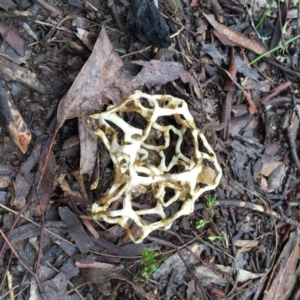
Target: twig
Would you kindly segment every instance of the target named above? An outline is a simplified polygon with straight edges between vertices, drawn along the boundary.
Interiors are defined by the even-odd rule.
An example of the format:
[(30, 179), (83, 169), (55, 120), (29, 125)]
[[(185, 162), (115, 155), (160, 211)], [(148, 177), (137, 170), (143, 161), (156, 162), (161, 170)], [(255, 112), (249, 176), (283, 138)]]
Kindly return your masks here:
[(297, 168), (297, 171), (299, 174), (300, 170), (300, 161), (298, 156), (297, 153), (295, 141), (292, 132), (292, 128), (291, 126), (286, 129), (287, 133), (287, 137), (289, 144), (292, 157)]
[(13, 11), (1, 11), (0, 14), (0, 19), (3, 18), (19, 18), (23, 17), (28, 18), (32, 17), (32, 14), (30, 12), (26, 11), (21, 11), (15, 10)]
[(164, 299), (165, 300), (171, 299), (170, 298), (172, 294), (172, 292), (174, 289), (172, 285), (175, 278), (178, 272), (178, 270), (177, 269), (173, 269), (167, 285), (165, 294)]
[(119, 15), (117, 11), (117, 8), (115, 4), (114, 0), (108, 0), (107, 2), (107, 6), (109, 7), (113, 18), (115, 22), (116, 26), (119, 30), (123, 31), (123, 27), (119, 17)]
[(300, 35), (298, 35), (294, 37), (284, 43), (281, 43), (277, 46), (269, 50), (258, 56), (258, 57), (251, 61), (249, 65), (251, 65), (255, 63), (261, 59), (274, 52), (277, 50), (278, 50), (291, 43), (294, 41), (295, 41), (300, 38)]
[(300, 73), (298, 72), (293, 71), (291, 68), (285, 67), (284, 65), (277, 63), (275, 60), (269, 59), (262, 58), (264, 59), (262, 60), (270, 64), (275, 67), (279, 68), (280, 69), (285, 73), (289, 75), (294, 76), (299, 79), (300, 77)]
[(35, 23), (43, 25), (48, 27), (52, 27), (53, 28), (55, 26), (56, 26), (56, 29), (69, 33), (75, 35), (75, 32), (72, 31), (67, 29), (68, 28), (63, 27), (54, 25), (49, 23), (37, 20), (35, 20)]
[(162, 239), (154, 237), (149, 235), (146, 239), (168, 247), (175, 249), (177, 249), (177, 246), (172, 243)]

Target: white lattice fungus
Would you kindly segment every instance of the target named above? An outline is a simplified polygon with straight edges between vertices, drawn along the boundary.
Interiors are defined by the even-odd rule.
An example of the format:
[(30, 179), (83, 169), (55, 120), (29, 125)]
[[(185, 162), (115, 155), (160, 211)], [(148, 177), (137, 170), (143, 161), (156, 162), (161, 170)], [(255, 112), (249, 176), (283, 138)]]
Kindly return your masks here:
[[(135, 242), (140, 242), (154, 230), (159, 229), (169, 229), (174, 221), (180, 217), (192, 213), (194, 209), (194, 203), (203, 192), (214, 189), (219, 183), (222, 173), (214, 152), (201, 132), (196, 126), (185, 101), (168, 95), (150, 95), (137, 91), (121, 103), (110, 107), (104, 112), (89, 116), (89, 123), (98, 137), (102, 140), (110, 154), (114, 167), (115, 176), (113, 184), (108, 192), (94, 203), (92, 207), (92, 215), (94, 219), (99, 219), (114, 224), (118, 224), (124, 228), (131, 239)], [(137, 232), (131, 229), (138, 226)]]

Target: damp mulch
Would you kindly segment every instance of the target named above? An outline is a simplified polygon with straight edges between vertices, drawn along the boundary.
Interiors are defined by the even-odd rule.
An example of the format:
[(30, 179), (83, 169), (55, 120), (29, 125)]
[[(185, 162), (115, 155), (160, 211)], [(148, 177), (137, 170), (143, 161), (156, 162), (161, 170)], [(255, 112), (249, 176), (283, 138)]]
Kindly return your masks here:
[[(299, 230), (300, 226), (299, 159), (300, 76), (299, 57), (299, 6), (291, 2), (248, 1), (246, 6), (231, 0), (194, 1), (160, 1), (156, 7), (154, 1), (122, 0), (96, 1), (0, 0), (0, 113), (1, 117), (0, 144), (0, 299), (265, 299), (299, 299)], [(91, 218), (91, 208), (94, 202), (104, 196), (113, 185), (115, 169), (105, 143), (98, 140), (86, 122), (89, 115), (105, 111), (111, 104), (116, 105), (138, 89), (148, 94), (166, 94), (185, 100), (196, 123), (216, 154), (223, 173), (218, 187), (204, 193), (196, 200), (193, 212), (176, 220), (170, 228), (152, 231), (141, 243), (134, 243), (120, 225)], [(146, 209), (153, 200), (153, 195), (147, 191), (138, 191), (135, 201), (136, 207)], [(123, 113), (122, 117), (138, 128), (144, 127), (142, 117)], [(185, 140), (182, 152), (189, 154), (193, 143)], [(151, 214), (144, 221), (157, 220), (157, 216)], [(178, 207), (174, 204), (167, 213), (175, 213)], [(168, 124), (168, 118), (161, 118), (160, 125)], [(133, 225), (131, 229), (138, 235), (139, 229)], [(173, 154), (166, 153), (168, 162)], [(158, 145), (163, 142), (156, 136)]]

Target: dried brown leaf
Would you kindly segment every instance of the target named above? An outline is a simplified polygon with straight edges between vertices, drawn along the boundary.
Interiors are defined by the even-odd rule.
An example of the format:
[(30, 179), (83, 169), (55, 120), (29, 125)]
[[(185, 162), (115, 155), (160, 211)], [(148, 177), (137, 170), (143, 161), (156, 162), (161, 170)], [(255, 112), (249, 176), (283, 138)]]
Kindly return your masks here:
[(147, 292), (145, 292), (139, 281), (135, 280), (132, 280), (132, 279), (126, 271), (127, 270), (121, 269), (116, 269), (112, 270), (108, 269), (81, 269), (81, 272), (87, 281), (89, 281), (96, 285), (101, 291), (103, 293), (109, 294), (109, 292), (103, 283), (104, 283), (110, 280), (115, 279), (124, 281), (132, 285), (133, 288), (143, 297), (148, 300), (155, 300), (158, 298), (154, 295), (153, 291)]
[(224, 35), (219, 32), (215, 29), (214, 28), (213, 33), (220, 41), (221, 41), (223, 45), (228, 46), (237, 46), (237, 44), (232, 42), (233, 41), (231, 41)]
[[(238, 240), (234, 242), (235, 247), (243, 248), (243, 249), (245, 252), (247, 248), (249, 251), (249, 248), (254, 248), (258, 246), (258, 241), (256, 240)], [(238, 251), (241, 252), (241, 250)]]
[(107, 263), (99, 262), (94, 261), (94, 262), (87, 263), (83, 263), (76, 261), (75, 265), (79, 268), (92, 269), (106, 269), (113, 270), (120, 269), (124, 269), (124, 265), (116, 265)]
[(6, 81), (15, 80), (24, 84), (36, 90), (41, 93), (45, 92), (44, 86), (37, 80), (37, 75), (11, 61), (4, 58), (4, 57), (0, 56), (0, 74)]
[(21, 166), (20, 171), (17, 175), (15, 182), (15, 199), (13, 199), (12, 204), (14, 206), (18, 209), (20, 209), (24, 206), (26, 202), (26, 198), (32, 186), (30, 182), (34, 183), (34, 174), (32, 171), (33, 169), (40, 160), (41, 152), (41, 144), (36, 144), (33, 149), (33, 150), (30, 155), (27, 159)]
[[(56, 162), (55, 157), (53, 151), (49, 149), (52, 136), (44, 143), (38, 143), (36, 146), (36, 153), (39, 148), (40, 152), (38, 155), (38, 161), (34, 161), (38, 164), (38, 170), (32, 173), (34, 179), (30, 182), (36, 186), (32, 186), (29, 194), (26, 201), (34, 201), (34, 207), (36, 207), (36, 203), (40, 200), (43, 207), (44, 212), (49, 202), (53, 192), (54, 184), (54, 180), (56, 168)], [(47, 164), (45, 165), (40, 162), (44, 162), (47, 156)], [(37, 185), (38, 187), (38, 195), (37, 192)]]
[(87, 229), (93, 236), (93, 237), (97, 239), (98, 237), (99, 239), (99, 234), (93, 225), (91, 221), (87, 219), (83, 219), (82, 221), (84, 225), (85, 225)]
[(102, 28), (91, 55), (74, 82), (67, 95), (61, 101), (58, 110), (57, 118), (58, 122), (57, 128), (60, 128), (66, 119), (72, 118), (84, 115), (88, 115), (102, 110), (104, 105), (111, 102), (116, 104), (131, 94), (135, 90), (142, 87), (146, 84), (150, 86), (156, 84), (160, 85), (179, 78), (184, 82), (191, 82), (198, 98), (201, 97), (196, 81), (184, 68), (181, 64), (173, 62), (149, 61), (151, 62), (134, 62), (144, 66), (141, 72), (135, 77), (131, 76), (126, 70), (122, 68), (123, 63), (119, 56), (115, 51), (108, 37), (104, 28)]
[(2, 23), (0, 23), (0, 33), (3, 38), (19, 55), (24, 56), (25, 54), (25, 40), (21, 37), (11, 28), (7, 26)]
[(140, 86), (144, 85), (146, 83), (147, 85), (164, 84), (173, 80), (179, 78), (185, 83), (191, 83), (194, 91), (198, 98), (202, 98), (198, 86), (197, 82), (193, 76), (189, 72), (185, 70), (183, 65), (179, 63), (171, 61), (164, 62), (156, 60), (149, 61), (133, 61), (133, 63), (140, 65), (144, 67), (131, 82), (132, 86), (136, 89)]
[(103, 28), (100, 33), (95, 45), (92, 53), (89, 59), (83, 67), (66, 96), (61, 101), (58, 108), (57, 118), (58, 126), (60, 128), (66, 119), (77, 117), (88, 110), (92, 107), (94, 111), (101, 111), (106, 99), (102, 99), (101, 95), (114, 80), (118, 75), (123, 64), (122, 60), (114, 50), (112, 45), (109, 40), (104, 28)]
[(284, 164), (283, 163), (279, 161), (273, 161), (271, 162), (263, 163), (262, 170), (261, 168), (260, 174), (267, 177), (280, 165)]
[(58, 299), (70, 299), (72, 298), (68, 295), (67, 288), (68, 282), (66, 276), (61, 272), (60, 272), (53, 278), (43, 283), (44, 293), (44, 298), (47, 299), (51, 300)]
[(62, 219), (67, 225), (69, 232), (70, 235), (74, 240), (80, 251), (80, 252), (84, 254), (88, 252), (89, 248), (93, 245), (93, 243), (91, 239), (87, 234), (84, 229), (81, 222), (76, 214), (71, 211), (68, 207), (59, 207), (59, 212), (60, 216)]
[(277, 271), (269, 291), (264, 296), (264, 300), (288, 300), (293, 288), (297, 277), (296, 274), (296, 268), (298, 263), (299, 257), (299, 234), (298, 230), (291, 233), (288, 241), (277, 260)]
[[(230, 41), (239, 45), (254, 52), (259, 55), (264, 53), (269, 50), (263, 45), (256, 41), (249, 38), (245, 36), (241, 33), (233, 30), (219, 23), (207, 14), (203, 13), (203, 14), (209, 23), (221, 34), (222, 34), (227, 37)], [(269, 55), (270, 56), (265, 56), (267, 57), (271, 56)]]

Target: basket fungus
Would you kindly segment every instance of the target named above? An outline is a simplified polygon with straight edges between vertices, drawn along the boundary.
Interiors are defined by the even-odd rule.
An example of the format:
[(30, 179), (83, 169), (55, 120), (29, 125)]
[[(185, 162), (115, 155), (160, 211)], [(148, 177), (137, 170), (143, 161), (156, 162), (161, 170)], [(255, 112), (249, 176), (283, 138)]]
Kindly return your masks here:
[[(104, 112), (91, 115), (88, 119), (88, 123), (98, 137), (102, 140), (110, 154), (114, 167), (114, 181), (108, 192), (94, 203), (92, 207), (92, 217), (95, 219), (122, 226), (132, 241), (139, 243), (155, 229), (169, 229), (174, 221), (182, 216), (191, 214), (194, 209), (194, 204), (201, 194), (209, 190), (215, 189), (219, 183), (222, 173), (214, 152), (201, 132), (197, 127), (185, 101), (168, 95), (150, 95), (137, 91), (119, 104), (111, 106)], [(138, 232), (133, 232), (132, 227), (138, 228)]]

